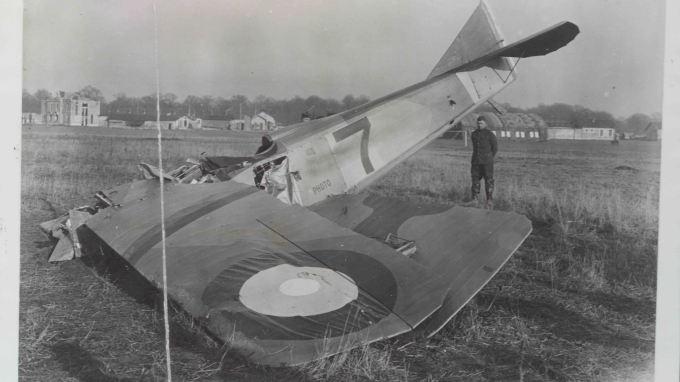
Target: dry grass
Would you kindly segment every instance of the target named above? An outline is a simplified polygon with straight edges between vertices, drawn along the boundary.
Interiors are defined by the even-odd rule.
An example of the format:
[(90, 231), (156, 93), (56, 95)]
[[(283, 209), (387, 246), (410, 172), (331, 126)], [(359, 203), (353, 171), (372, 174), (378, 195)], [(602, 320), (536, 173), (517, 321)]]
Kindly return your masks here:
[[(502, 141), (497, 170), (496, 208), (526, 214), (532, 221), (535, 230), (500, 273), (442, 331), (430, 339), (410, 342), (397, 338), (362, 347), (295, 368), (268, 368), (254, 365), (214, 339), (183, 312), (175, 308), (171, 315), (173, 375), (177, 380), (198, 381), (237, 380), (428, 380), (475, 381), (508, 380), (604, 381), (647, 380), (651, 374), (653, 353), (659, 166), (659, 144), (623, 141), (619, 147), (611, 147), (605, 142), (564, 142), (526, 143)], [(125, 266), (94, 255), (85, 260), (53, 266), (45, 262), (52, 245), (38, 232), (37, 223), (53, 218), (74, 206), (90, 204), (93, 192), (133, 180), (138, 175), (137, 162), (156, 163), (155, 131), (142, 131), (35, 127), (24, 130), (22, 176), (20, 374), (21, 380), (132, 380), (153, 381), (165, 379), (162, 313), (157, 292), (137, 280)], [(457, 141), (440, 140), (426, 148), (375, 184), (367, 192), (452, 204), (460, 202), (468, 193), (469, 152)], [(164, 132), (164, 161), (169, 169), (204, 151), (211, 155), (240, 155), (253, 153), (259, 143), (259, 134), (212, 132)], [(621, 165), (633, 167), (636, 171), (614, 170)]]

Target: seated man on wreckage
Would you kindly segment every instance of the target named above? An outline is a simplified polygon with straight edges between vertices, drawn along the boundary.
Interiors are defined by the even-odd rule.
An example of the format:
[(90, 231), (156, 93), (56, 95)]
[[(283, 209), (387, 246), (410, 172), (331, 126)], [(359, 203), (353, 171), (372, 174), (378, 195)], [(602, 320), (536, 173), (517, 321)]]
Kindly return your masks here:
[[(246, 157), (232, 157), (224, 156), (208, 157), (201, 154), (201, 158), (197, 161), (189, 159), (187, 161), (188, 165), (184, 165), (176, 170), (166, 174), (165, 178), (174, 181), (181, 183), (187, 183), (191, 184), (229, 180), (253, 163), (272, 155), (276, 153), (276, 145), (266, 136), (262, 136), (262, 144), (257, 150), (254, 156)], [(284, 157), (258, 167), (253, 170), (255, 174), (255, 184), (262, 189), (266, 189), (262, 182), (265, 172), (274, 166), (280, 165), (286, 158)], [(158, 170), (151, 166), (143, 164), (141, 166), (146, 179), (159, 178)]]

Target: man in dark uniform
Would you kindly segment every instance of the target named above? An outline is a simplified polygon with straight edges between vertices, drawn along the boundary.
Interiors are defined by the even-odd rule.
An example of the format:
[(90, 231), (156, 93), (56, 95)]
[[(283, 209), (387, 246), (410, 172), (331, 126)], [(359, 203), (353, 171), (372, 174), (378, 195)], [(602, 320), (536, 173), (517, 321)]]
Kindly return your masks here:
[(471, 167), (472, 185), (471, 190), (472, 204), (477, 202), (481, 187), (480, 179), (484, 178), (485, 182), (485, 189), (487, 198), (487, 202), (493, 202), (493, 193), (494, 185), (493, 170), (494, 158), (498, 150), (498, 144), (494, 133), (486, 128), (488, 123), (483, 115), (477, 118), (477, 129), (471, 133), (471, 140), (473, 148), (473, 152), (471, 162)]

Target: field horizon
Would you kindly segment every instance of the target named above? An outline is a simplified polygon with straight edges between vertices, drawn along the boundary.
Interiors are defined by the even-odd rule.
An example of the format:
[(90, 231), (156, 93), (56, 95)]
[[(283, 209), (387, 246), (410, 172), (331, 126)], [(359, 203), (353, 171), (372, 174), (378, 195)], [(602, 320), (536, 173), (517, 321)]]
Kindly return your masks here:
[[(653, 375), (660, 161), (660, 142), (620, 141), (620, 146), (611, 146), (608, 141), (501, 141), (497, 159), (495, 209), (523, 214), (532, 221), (533, 232), (496, 276), (435, 336), (426, 340), (388, 339), (301, 366), (275, 368), (255, 365), (218, 340), (175, 305), (171, 313), (173, 378), (190, 381), (253, 380), (271, 381), (292, 380), (401, 380), (492, 381), (499, 380), (546, 381), (650, 381)], [(72, 207), (94, 204), (93, 193), (140, 178), (138, 162), (157, 163), (157, 131), (35, 125), (23, 127), (19, 374), (21, 380), (132, 380), (153, 381), (165, 379), (162, 306), (157, 289), (132, 286), (132, 274), (123, 264), (96, 254), (54, 265), (46, 262), (54, 244), (39, 232), (38, 223), (58, 217)], [(469, 194), (469, 149), (462, 141), (437, 139), (368, 188), (366, 193), (444, 204), (460, 204)], [(163, 162), (167, 171), (176, 168), (187, 158), (209, 155), (252, 155), (259, 145), (262, 133), (222, 131), (163, 131)]]

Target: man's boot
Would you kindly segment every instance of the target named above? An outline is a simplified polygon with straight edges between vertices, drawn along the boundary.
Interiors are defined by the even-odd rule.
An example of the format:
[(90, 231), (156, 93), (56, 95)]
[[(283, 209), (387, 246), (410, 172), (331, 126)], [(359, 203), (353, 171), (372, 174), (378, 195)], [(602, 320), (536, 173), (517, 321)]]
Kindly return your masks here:
[(485, 192), (486, 190), (487, 205), (492, 207), (493, 205), (493, 188), (486, 188)]
[(480, 189), (481, 187), (479, 183), (475, 184), (474, 182), (471, 189), (471, 196), (470, 200), (466, 201), (465, 205), (468, 206), (475, 206), (479, 204), (479, 197)]

